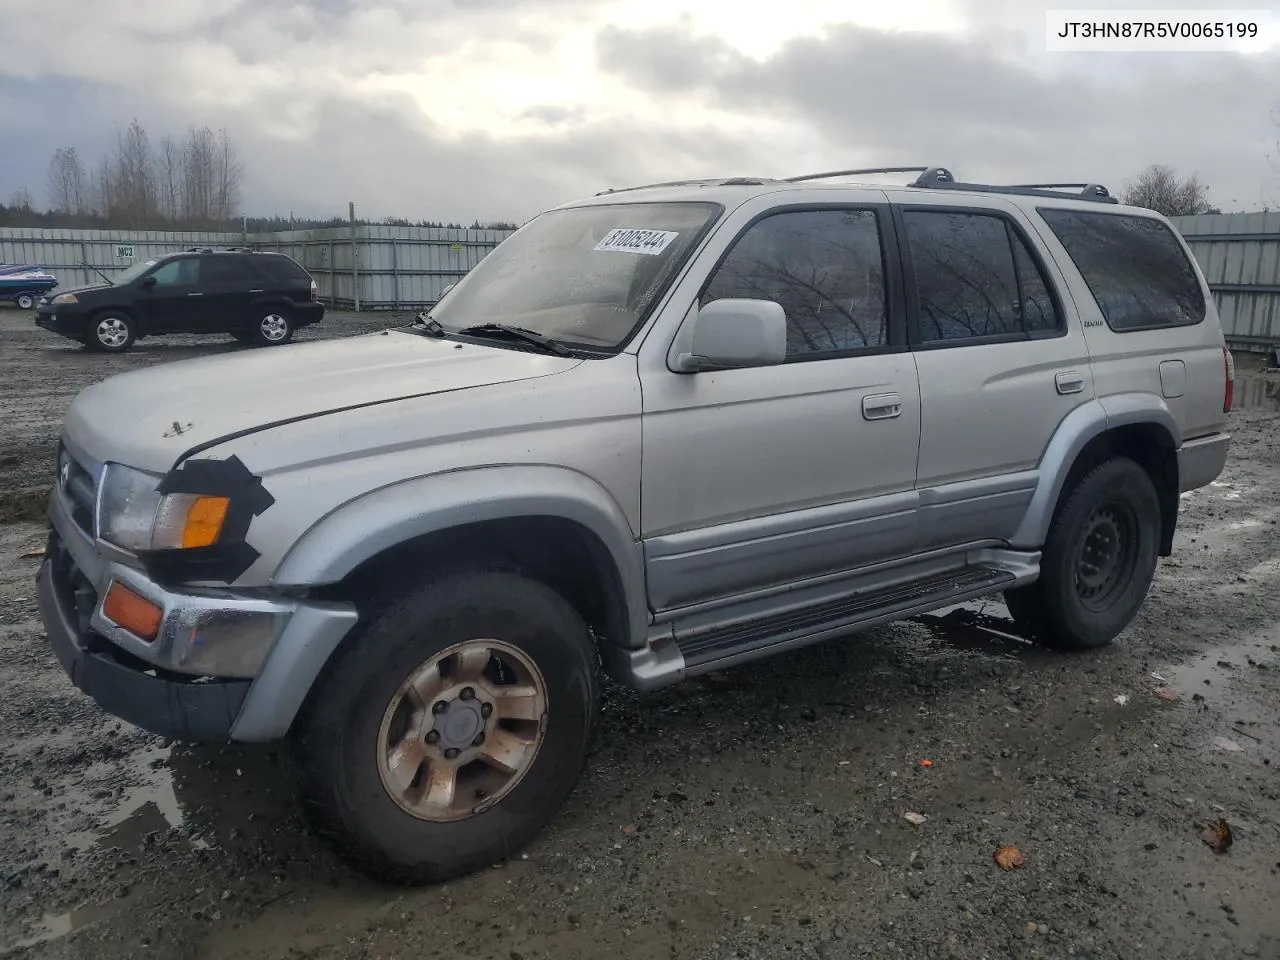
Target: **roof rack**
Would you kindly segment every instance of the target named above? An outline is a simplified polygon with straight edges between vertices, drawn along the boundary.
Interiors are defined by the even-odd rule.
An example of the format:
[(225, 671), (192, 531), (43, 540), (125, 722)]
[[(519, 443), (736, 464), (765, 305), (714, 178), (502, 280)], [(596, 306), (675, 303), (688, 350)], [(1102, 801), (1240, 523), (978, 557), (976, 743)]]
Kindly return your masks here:
[(896, 173), (917, 173), (917, 177), (905, 186), (923, 189), (948, 189), (969, 192), (1039, 196), (1052, 199), (1075, 199), (1114, 204), (1119, 202), (1104, 185), (1096, 183), (1052, 183), (1001, 185), (959, 182), (946, 167), (921, 165), (863, 168), (832, 171), (795, 176), (782, 179), (742, 177), (669, 181), (601, 191), (596, 196), (629, 191), (664, 187), (701, 186), (763, 185), (771, 183), (798, 183), (843, 177)]
[(183, 252), (209, 253), (213, 253), (213, 249), (208, 247), (192, 247), (187, 249)]
[(1079, 190), (1082, 196), (1087, 199), (1104, 199), (1109, 198), (1115, 202), (1109, 190), (1103, 185), (1096, 183), (1044, 183), (1040, 184), (1025, 184), (1011, 185), (1016, 189), (1039, 190), (1056, 190), (1074, 189)]
[(771, 178), (747, 177), (734, 177), (732, 178), (715, 178), (680, 180), (652, 183), (620, 188), (611, 188), (598, 192), (594, 196), (601, 196), (621, 192), (667, 187), (690, 186), (728, 186), (761, 185), (776, 181)]
[(874, 174), (915, 172), (920, 174), (912, 186), (923, 186), (937, 182), (949, 182), (955, 179), (946, 168), (923, 166), (899, 166), (897, 167), (881, 167), (844, 170), (802, 175), (786, 178), (783, 182), (794, 183), (838, 177)]
[[(1042, 196), (1047, 198), (1080, 199), (1114, 204), (1119, 202), (1104, 185), (1093, 183), (1053, 183), (1006, 185), (995, 185), (959, 182), (946, 167), (914, 166), (864, 168), (809, 174), (787, 178), (784, 182), (795, 183), (840, 177), (893, 173), (918, 173), (917, 178), (905, 186), (926, 189), (949, 189), (970, 192)], [(1079, 192), (1064, 193), (1065, 189)]]

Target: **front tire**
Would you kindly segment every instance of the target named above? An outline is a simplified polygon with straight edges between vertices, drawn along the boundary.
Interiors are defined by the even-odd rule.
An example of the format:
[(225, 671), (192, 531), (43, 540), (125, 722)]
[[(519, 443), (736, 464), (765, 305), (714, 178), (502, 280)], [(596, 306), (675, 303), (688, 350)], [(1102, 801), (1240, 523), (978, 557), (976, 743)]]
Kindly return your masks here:
[(286, 309), (273, 307), (261, 312), (254, 326), (254, 339), (258, 344), (266, 346), (282, 345), (289, 342), (294, 335), (295, 327), (291, 317)]
[(89, 329), (84, 341), (87, 348), (98, 352), (121, 353), (131, 349), (137, 337), (137, 327), (133, 320), (123, 313), (107, 312), (95, 316), (91, 321)]
[(1016, 622), (1038, 641), (1051, 648), (1063, 650), (1097, 649), (1110, 643), (1133, 621), (1145, 599), (1155, 576), (1161, 527), (1161, 514), (1157, 492), (1148, 473), (1132, 459), (1119, 457), (1103, 462), (1080, 479), (1055, 516), (1043, 552), (1040, 578), (1033, 584), (1005, 592), (1006, 603)]
[(548, 824), (566, 800), (582, 773), (599, 706), (600, 680), (598, 655), (591, 633), (578, 614), (557, 592), (527, 577), (505, 572), (470, 572), (439, 578), (380, 610), (344, 646), (311, 695), (292, 747), (304, 813), (315, 833), (357, 870), (380, 881), (408, 884), (441, 882), (483, 868), (518, 851)]

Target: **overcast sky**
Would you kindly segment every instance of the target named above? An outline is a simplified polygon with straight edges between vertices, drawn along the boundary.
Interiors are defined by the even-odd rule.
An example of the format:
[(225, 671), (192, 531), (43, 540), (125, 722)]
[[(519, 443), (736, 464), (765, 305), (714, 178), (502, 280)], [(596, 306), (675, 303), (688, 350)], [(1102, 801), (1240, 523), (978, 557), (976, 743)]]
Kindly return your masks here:
[[(1280, 205), (1277, 110), (1280, 105), (1280, 47), (1249, 54), (1070, 54), (1045, 52), (1044, 9), (1070, 6), (1036, 0), (792, 0), (754, 5), (744, 0), (43, 0), (0, 0), (4, 53), (0, 58), (0, 200), (24, 185), (44, 204), (46, 164), (54, 148), (74, 145), (90, 160), (136, 115), (154, 137), (196, 125), (227, 126), (245, 163), (244, 206), (251, 213), (344, 214), (351, 199), (363, 215), (459, 220), (524, 219), (547, 207), (609, 187), (654, 180), (723, 175), (779, 176), (856, 165), (939, 164), (968, 180), (1097, 180), (1117, 190), (1146, 164), (1159, 161), (1204, 178), (1214, 202), (1231, 211)], [(1126, 8), (1132, 5), (1095, 0), (1080, 6)], [(1163, 0), (1161, 8), (1216, 6)]]

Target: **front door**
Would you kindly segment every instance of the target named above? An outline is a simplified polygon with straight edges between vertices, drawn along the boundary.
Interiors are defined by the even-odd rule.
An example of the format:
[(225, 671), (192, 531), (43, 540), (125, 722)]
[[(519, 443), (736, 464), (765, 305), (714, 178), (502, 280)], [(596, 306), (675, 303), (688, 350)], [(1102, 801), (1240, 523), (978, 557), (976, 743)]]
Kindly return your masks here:
[(657, 614), (804, 582), (913, 552), (917, 538), (914, 484), (919, 438), (919, 387), (912, 355), (905, 350), (898, 277), (890, 270), (893, 228), (886, 205), (787, 208), (765, 213), (768, 197), (734, 213), (738, 234), (724, 259), (702, 280), (691, 272), (667, 307), (678, 311), (723, 298), (761, 298), (780, 303), (789, 324), (787, 362), (778, 366), (679, 374), (668, 367), (669, 336), (641, 361), (643, 405), (642, 527), (651, 607)]
[(201, 292), (198, 287), (199, 264), (196, 257), (181, 257), (166, 261), (148, 276), (154, 283), (147, 286), (145, 278), (138, 294), (139, 309), (149, 333), (163, 333), (184, 332), (191, 330), (200, 322)]
[(1078, 322), (1067, 322), (1073, 305), (1058, 292), (1064, 288), (1053, 263), (1038, 253), (1024, 217), (1012, 203), (977, 209), (949, 199), (913, 206), (907, 193), (896, 207), (907, 286), (908, 321), (922, 390), (921, 446), (917, 476), (924, 549), (1012, 538), (1030, 503), (1047, 443), (1065, 417), (1094, 396), (1088, 348)]

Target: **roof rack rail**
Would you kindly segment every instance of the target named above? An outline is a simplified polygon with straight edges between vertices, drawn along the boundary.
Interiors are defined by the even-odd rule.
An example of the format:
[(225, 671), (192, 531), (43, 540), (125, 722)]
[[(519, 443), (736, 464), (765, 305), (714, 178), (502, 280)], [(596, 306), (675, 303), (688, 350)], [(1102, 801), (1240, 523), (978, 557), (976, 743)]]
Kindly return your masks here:
[(948, 169), (941, 167), (917, 166), (895, 166), (852, 169), (809, 174), (786, 178), (783, 182), (794, 183), (839, 177), (891, 173), (918, 173), (919, 177), (913, 185), (923, 185), (927, 182), (945, 182), (955, 180)]
[(208, 253), (212, 253), (213, 249), (208, 247), (189, 247), (184, 252)]
[[(1048, 199), (1070, 199), (1112, 204), (1120, 203), (1105, 187), (1099, 184), (1040, 184), (996, 185), (950, 181), (940, 181), (935, 183), (914, 183), (909, 186), (948, 189), (969, 192), (1044, 197)], [(1063, 192), (1080, 188), (1080, 192)]]
[(615, 193), (666, 187), (693, 186), (720, 186), (763, 185), (775, 181), (771, 178), (749, 177), (738, 177), (726, 178), (711, 178), (680, 180), (651, 183), (619, 188), (611, 188), (597, 192), (594, 196), (602, 196)]
[(1104, 185), (1096, 183), (1038, 183), (1012, 185), (1018, 189), (1053, 190), (1075, 189), (1080, 191), (1082, 195), (1087, 195), (1091, 198), (1109, 198), (1113, 196)]

